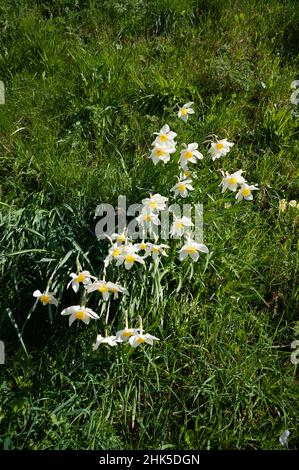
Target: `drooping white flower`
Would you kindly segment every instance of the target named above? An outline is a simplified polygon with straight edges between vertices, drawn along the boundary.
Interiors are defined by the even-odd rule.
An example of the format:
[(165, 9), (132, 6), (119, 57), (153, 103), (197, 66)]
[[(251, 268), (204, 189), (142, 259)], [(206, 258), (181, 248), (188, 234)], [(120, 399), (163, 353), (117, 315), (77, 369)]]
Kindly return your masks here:
[(36, 298), (44, 305), (52, 304), (56, 306), (58, 305), (58, 301), (57, 300), (51, 292), (45, 291), (42, 294), (40, 290), (36, 290), (35, 292), (34, 290), (33, 296)]
[(150, 211), (161, 211), (166, 209), (166, 203), (168, 202), (168, 198), (160, 195), (159, 193), (152, 195), (151, 194), (150, 198), (146, 198), (142, 200), (142, 203), (144, 207)]
[(176, 196), (180, 195), (181, 197), (186, 198), (188, 195), (188, 191), (190, 191), (194, 190), (193, 186), (191, 185), (192, 181), (191, 179), (183, 179), (185, 180), (181, 180), (169, 191), (174, 191), (174, 195)]
[(168, 256), (165, 250), (166, 249), (170, 248), (169, 247), (168, 245), (164, 244), (157, 245), (157, 244), (148, 243), (147, 245), (146, 252), (146, 257), (151, 255), (154, 260), (156, 260), (160, 255), (167, 256)]
[(117, 345), (120, 341), (116, 338), (117, 337), (112, 335), (110, 336), (106, 336), (104, 337), (99, 334), (96, 338), (96, 342), (93, 346), (93, 349), (94, 351), (98, 349), (98, 347), (102, 344), (107, 344), (112, 347)]
[(222, 139), (212, 143), (208, 151), (209, 152), (211, 156), (213, 161), (221, 157), (226, 155), (230, 150), (234, 143), (227, 141), (227, 139)]
[(123, 232), (119, 233), (114, 233), (110, 236), (111, 240), (116, 242), (117, 245), (121, 245), (128, 242), (129, 241), (131, 241), (128, 235), (128, 230), (126, 229), (124, 229)]
[(153, 343), (155, 340), (159, 341), (159, 338), (149, 334), (137, 333), (129, 338), (129, 342), (132, 347), (135, 348), (139, 346), (144, 343), (146, 343), (150, 345), (153, 345)]
[(108, 282), (104, 280), (97, 280), (92, 284), (86, 287), (87, 292), (89, 293), (97, 291), (101, 293), (103, 297), (104, 300), (108, 300), (110, 294), (113, 294), (114, 298), (118, 298), (118, 294), (120, 293), (125, 294), (129, 294), (128, 293), (127, 289), (120, 285), (109, 281)]
[(137, 254), (138, 248), (136, 245), (125, 245), (123, 251), (121, 255), (119, 255), (116, 265), (116, 266), (120, 266), (124, 263), (125, 267), (127, 270), (131, 269), (135, 262), (137, 262), (143, 265), (145, 264), (145, 263), (142, 257), (141, 257)]
[(87, 285), (92, 282), (91, 279), (96, 279), (96, 277), (91, 275), (89, 271), (81, 271), (78, 273), (71, 273), (70, 276), (72, 278), (70, 282), (68, 283), (67, 288), (71, 287), (69, 286), (71, 285), (74, 292), (78, 292), (80, 284), (81, 282), (83, 285)]
[(158, 226), (159, 224), (160, 226), (160, 221), (157, 214), (156, 213), (149, 210), (148, 208), (144, 207), (138, 217), (136, 217), (138, 224), (144, 227), (150, 227), (154, 225)]
[(70, 315), (69, 320), (69, 325), (70, 327), (75, 320), (80, 320), (84, 322), (85, 324), (89, 324), (91, 318), (92, 319), (99, 319), (99, 316), (91, 309), (84, 306), (76, 305), (77, 306), (72, 306), (65, 309), (61, 312), (61, 315), (65, 316), (66, 315)]
[(180, 218), (175, 217), (174, 215), (174, 220), (172, 225), (171, 227), (170, 234), (174, 237), (181, 237), (185, 232), (186, 234), (186, 229), (188, 229), (194, 225), (190, 218), (184, 216)]
[(155, 132), (154, 134), (158, 136), (155, 139), (152, 143), (152, 145), (168, 145), (172, 147), (175, 147), (176, 143), (174, 140), (177, 135), (175, 132), (172, 132), (167, 124), (165, 124), (160, 130), (159, 132)]
[(227, 188), (231, 191), (235, 192), (236, 191), (239, 184), (241, 185), (246, 182), (245, 178), (241, 176), (243, 172), (243, 170), (239, 170), (231, 174), (227, 172), (223, 173), (223, 178), (220, 184), (221, 187), (222, 185), (222, 192), (225, 192)]
[(113, 294), (113, 298), (115, 299), (119, 298), (118, 297), (119, 292), (121, 294), (127, 295), (129, 294), (127, 289), (119, 284), (115, 283), (113, 283), (109, 281), (107, 284), (108, 289), (111, 294)]
[(291, 344), (291, 348), (296, 350), (291, 353), (291, 360), (292, 364), (296, 365), (299, 364), (299, 340), (294, 340)]
[(196, 163), (197, 159), (203, 159), (203, 155), (197, 150), (198, 146), (198, 144), (196, 143), (192, 143), (187, 145), (185, 143), (184, 146), (185, 147), (181, 152), (180, 157), (180, 161), (181, 165), (184, 170), (187, 169), (187, 164), (190, 163)]
[(209, 253), (209, 249), (203, 244), (200, 244), (188, 237), (187, 236), (186, 241), (186, 242), (181, 249), (179, 253), (179, 259), (182, 260), (186, 259), (189, 255), (191, 257), (193, 261), (197, 261), (199, 257), (199, 252), (208, 253)]
[(125, 328), (121, 330), (117, 331), (116, 336), (117, 339), (123, 342), (128, 342), (130, 337), (138, 334), (139, 333), (139, 329), (133, 328), (129, 328), (128, 319), (128, 314), (126, 310), (125, 315)]
[(256, 187), (258, 185), (248, 185), (247, 183), (243, 183), (236, 195), (237, 202), (241, 201), (243, 199), (248, 200), (252, 200), (253, 198), (252, 191), (257, 190), (260, 188)]
[(184, 104), (182, 108), (179, 109), (178, 113), (178, 117), (182, 119), (186, 123), (190, 114), (194, 114), (195, 112), (192, 108), (192, 104), (193, 106), (194, 102), (189, 102), (185, 104)]
[(137, 249), (137, 251), (142, 251), (146, 252), (148, 246), (153, 245), (149, 242), (145, 242), (143, 239), (140, 243), (135, 244), (135, 246)]
[(180, 174), (179, 178), (180, 180), (187, 179), (191, 179), (197, 176), (189, 170), (187, 166), (186, 166)]
[(96, 291), (100, 292), (101, 293), (104, 300), (108, 300), (108, 299), (110, 295), (108, 284), (105, 280), (98, 280), (96, 281), (90, 285), (86, 286), (86, 289), (88, 293), (90, 293)]
[(150, 157), (155, 165), (161, 161), (166, 164), (170, 159), (170, 154), (175, 153), (176, 149), (174, 146), (168, 145), (155, 144), (155, 145), (151, 153)]
[(110, 263), (112, 260), (116, 260), (116, 262), (123, 253), (124, 249), (124, 245), (119, 245), (116, 243), (115, 242), (109, 249), (108, 254), (105, 259), (104, 262), (104, 267), (107, 268), (107, 267)]

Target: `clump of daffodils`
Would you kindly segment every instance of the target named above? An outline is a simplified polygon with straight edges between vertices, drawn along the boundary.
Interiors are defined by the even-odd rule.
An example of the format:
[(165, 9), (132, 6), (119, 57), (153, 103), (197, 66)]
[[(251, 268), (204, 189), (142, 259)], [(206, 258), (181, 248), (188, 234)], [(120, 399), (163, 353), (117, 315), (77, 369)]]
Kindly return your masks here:
[[(181, 216), (176, 215), (174, 208), (168, 207), (169, 198), (157, 193), (143, 199), (140, 214), (135, 219), (136, 224), (143, 230), (138, 243), (134, 243), (127, 228), (119, 228), (119, 232), (106, 237), (110, 244), (104, 262), (103, 276), (99, 278), (88, 271), (84, 270), (77, 259), (77, 271), (71, 273), (67, 288), (71, 287), (75, 294), (82, 294), (81, 298), (76, 305), (69, 306), (61, 311), (61, 316), (69, 316), (69, 323), (70, 327), (76, 320), (87, 325), (93, 320), (101, 321), (101, 315), (87, 306), (90, 296), (94, 296), (105, 307), (106, 311), (104, 326), (104, 336), (98, 332), (93, 348), (94, 351), (104, 344), (113, 347), (125, 344), (134, 349), (144, 344), (152, 345), (160, 339), (144, 331), (142, 319), (139, 315), (139, 326), (129, 325), (127, 310), (126, 309), (123, 328), (118, 330), (115, 334), (108, 334), (109, 309), (111, 304), (122, 305), (128, 301), (130, 294), (127, 288), (116, 280), (109, 279), (108, 273), (110, 265), (119, 269), (110, 271), (116, 271), (136, 269), (145, 270), (150, 266), (149, 271), (156, 273), (165, 258), (171, 250), (172, 246), (159, 242), (159, 233), (164, 210), (171, 213), (172, 221), (170, 232), (171, 238), (179, 241), (170, 240), (178, 249), (178, 258), (185, 263), (196, 262), (200, 259), (201, 255), (209, 253), (209, 248), (205, 245), (196, 241), (192, 234), (194, 224), (191, 217)], [(204, 159), (204, 155), (200, 152), (198, 143), (181, 144), (180, 149), (177, 153), (177, 133), (170, 129), (169, 125), (165, 124), (158, 132), (154, 132), (154, 139), (151, 144), (150, 158), (155, 166), (161, 161), (165, 166), (170, 160), (177, 162), (179, 170), (176, 184), (169, 190), (175, 198), (188, 198), (191, 192), (196, 195), (196, 168), (199, 161)], [(222, 192), (229, 191), (234, 192), (237, 201), (253, 199), (253, 192), (259, 189), (256, 185), (249, 184), (243, 176), (244, 170), (240, 169), (232, 173), (222, 172), (222, 180), (220, 184)], [(207, 153), (214, 161), (228, 154), (234, 144), (226, 139), (219, 139), (214, 136)], [(41, 304), (58, 306), (58, 302), (50, 288), (51, 278), (44, 292), (37, 290), (32, 294)], [(188, 102), (178, 109), (178, 117), (186, 123), (191, 115), (195, 113), (192, 107), (194, 103)], [(294, 104), (298, 104), (297, 98), (299, 81), (292, 82)], [(291, 360), (294, 364), (299, 362), (298, 356), (299, 348), (292, 353)], [(298, 207), (297, 201), (289, 201), (289, 206)], [(290, 347), (298, 348), (299, 341), (294, 341)], [(147, 234), (154, 235), (154, 242), (147, 239)], [(280, 211), (285, 211), (280, 201)], [(226, 208), (230, 207), (230, 203), (225, 203)]]

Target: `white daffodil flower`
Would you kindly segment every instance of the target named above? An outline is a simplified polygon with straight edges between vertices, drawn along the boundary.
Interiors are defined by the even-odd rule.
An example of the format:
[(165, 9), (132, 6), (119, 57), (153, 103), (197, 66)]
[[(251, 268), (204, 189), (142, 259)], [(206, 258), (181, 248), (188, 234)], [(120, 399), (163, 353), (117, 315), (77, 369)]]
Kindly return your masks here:
[(129, 293), (128, 290), (124, 287), (116, 283), (113, 283), (109, 281), (106, 285), (109, 291), (109, 292), (113, 294), (113, 298), (116, 299), (118, 298), (118, 294), (120, 293), (126, 295), (130, 294)]
[(156, 337), (149, 334), (144, 334), (144, 332), (142, 322), (142, 318), (139, 316), (140, 325), (139, 330), (136, 334), (129, 337), (129, 341), (130, 345), (134, 348), (138, 347), (141, 344), (146, 343), (152, 345), (154, 340), (158, 340), (159, 342), (159, 338)]
[(223, 177), (223, 178), (220, 184), (221, 187), (222, 185), (222, 192), (225, 192), (227, 188), (231, 191), (235, 192), (237, 189), (238, 185), (243, 185), (241, 184), (247, 183), (246, 182), (245, 178), (241, 176), (243, 172), (243, 170), (239, 170), (231, 174), (225, 171), (225, 175), (222, 171)]
[(129, 328), (128, 321), (128, 315), (126, 310), (125, 315), (125, 328), (116, 332), (116, 338), (120, 341), (124, 342), (128, 342), (130, 337), (138, 334), (139, 333), (139, 329), (133, 328)]
[(155, 165), (161, 161), (166, 164), (170, 159), (170, 154), (175, 153), (176, 149), (174, 146), (167, 145), (155, 144), (155, 145), (151, 153), (150, 157)]
[(116, 266), (120, 266), (124, 263), (125, 267), (127, 270), (131, 269), (134, 263), (137, 262), (143, 265), (145, 264), (143, 258), (139, 256), (136, 252), (138, 251), (138, 247), (135, 246), (137, 245), (125, 245), (124, 248), (123, 253), (119, 256), (117, 261)]
[(150, 212), (153, 211), (161, 211), (166, 209), (166, 203), (168, 202), (168, 198), (160, 195), (159, 193), (150, 196), (152, 197), (144, 199), (142, 201), (143, 206)]
[(142, 251), (146, 252), (146, 251), (148, 247), (148, 246), (153, 245), (149, 242), (145, 242), (143, 239), (140, 243), (135, 244), (135, 246), (137, 249), (137, 251)]
[(107, 267), (110, 263), (112, 260), (116, 260), (116, 262), (123, 253), (125, 245), (119, 245), (116, 243), (115, 242), (109, 249), (108, 254), (105, 259), (104, 262), (104, 267), (107, 268)]
[(166, 249), (170, 248), (169, 247), (168, 245), (164, 244), (157, 245), (157, 244), (148, 243), (148, 245), (146, 249), (146, 253), (145, 257), (150, 256), (150, 254), (155, 261), (159, 256), (159, 255), (168, 256), (165, 250)]
[(69, 286), (71, 285), (74, 292), (78, 292), (80, 284), (81, 282), (83, 285), (87, 285), (92, 282), (91, 279), (97, 279), (89, 273), (89, 271), (81, 271), (78, 273), (71, 273), (70, 276), (72, 278), (70, 282), (68, 283), (67, 288), (71, 287)]
[(96, 338), (96, 342), (93, 346), (93, 349), (94, 351), (98, 349), (98, 347), (102, 344), (107, 344), (112, 347), (117, 345), (117, 344), (122, 341), (117, 340), (116, 336), (106, 336), (104, 337), (99, 334)]
[(194, 103), (195, 102), (189, 102), (185, 104), (184, 104), (182, 108), (179, 109), (178, 113), (178, 117), (182, 119), (185, 122), (187, 122), (189, 115), (195, 113), (195, 111), (191, 108)]
[(158, 340), (160, 339), (156, 337), (149, 334), (137, 333), (129, 338), (129, 342), (132, 347), (135, 348), (144, 343), (146, 343), (150, 345), (153, 345), (153, 341), (156, 340), (160, 341)]
[(179, 259), (182, 260), (186, 259), (189, 255), (191, 257), (193, 261), (197, 261), (199, 257), (199, 252), (208, 253), (209, 253), (209, 249), (203, 244), (200, 244), (196, 242), (192, 239), (188, 237), (187, 236), (186, 242), (181, 249), (179, 253)]
[(174, 140), (177, 135), (175, 132), (172, 132), (167, 124), (165, 124), (160, 130), (159, 132), (155, 132), (154, 134), (158, 136), (155, 139), (152, 143), (153, 146), (158, 145), (168, 145), (172, 147), (175, 147), (176, 143)]
[(69, 325), (70, 327), (75, 320), (80, 320), (84, 322), (85, 324), (89, 324), (91, 318), (96, 320), (100, 317), (91, 309), (84, 306), (75, 305), (77, 306), (72, 306), (65, 309), (61, 312), (61, 315), (65, 316), (66, 315), (70, 315), (69, 321)]
[(186, 229), (188, 229), (194, 225), (190, 218), (184, 216), (181, 218), (176, 218), (174, 215), (174, 221), (171, 227), (170, 233), (172, 237), (180, 237), (186, 233)]
[(151, 211), (144, 207), (141, 212), (140, 214), (136, 219), (139, 225), (146, 227), (151, 227), (149, 226), (156, 225), (156, 226), (160, 225), (160, 221), (157, 214)]
[(181, 151), (180, 158), (180, 162), (183, 169), (186, 170), (187, 168), (187, 164), (190, 163), (196, 163), (197, 159), (203, 159), (203, 155), (197, 150), (198, 146), (198, 144), (196, 143), (192, 143), (187, 145), (185, 143), (184, 146), (185, 148)]
[(298, 88), (299, 86), (299, 80), (295, 80), (291, 82), (291, 88), (294, 89)]
[(181, 197), (186, 198), (188, 195), (188, 191), (190, 191), (194, 190), (193, 186), (191, 185), (192, 181), (191, 179), (183, 179), (185, 180), (181, 180), (169, 191), (174, 191), (174, 195), (176, 196), (180, 195)]
[(234, 143), (227, 141), (227, 139), (222, 139), (212, 143), (208, 152), (211, 156), (213, 161), (214, 161), (219, 158), (226, 155), (230, 150)]
[(40, 290), (36, 290), (35, 292), (34, 290), (33, 296), (36, 298), (44, 305), (52, 304), (56, 306), (58, 305), (58, 301), (57, 300), (51, 292), (45, 291), (42, 294)]
[(298, 98), (299, 93), (299, 89), (297, 89), (293, 91), (290, 98), (290, 102), (295, 105), (298, 105), (299, 101), (299, 96)]
[(236, 195), (237, 202), (241, 201), (243, 199), (248, 200), (252, 200), (253, 198), (252, 191), (257, 190), (259, 190), (259, 188), (255, 187), (258, 185), (248, 185), (247, 183), (243, 183)]
[(180, 174), (179, 178), (180, 180), (187, 179), (191, 179), (197, 176), (193, 173), (186, 167), (187, 168), (184, 168), (182, 172)]
[(101, 293), (103, 297), (104, 300), (108, 300), (110, 293), (109, 289), (108, 284), (109, 283), (104, 280), (98, 280), (93, 283), (93, 284), (86, 286), (85, 287), (88, 293), (94, 292), (97, 291)]
[(295, 365), (299, 364), (299, 340), (294, 340), (291, 344), (291, 348), (296, 350), (291, 353), (291, 363)]
[(128, 233), (127, 229), (124, 229), (122, 233), (113, 233), (110, 237), (112, 241), (115, 241), (117, 245), (121, 245), (128, 242), (129, 241), (131, 241), (129, 237), (128, 238)]

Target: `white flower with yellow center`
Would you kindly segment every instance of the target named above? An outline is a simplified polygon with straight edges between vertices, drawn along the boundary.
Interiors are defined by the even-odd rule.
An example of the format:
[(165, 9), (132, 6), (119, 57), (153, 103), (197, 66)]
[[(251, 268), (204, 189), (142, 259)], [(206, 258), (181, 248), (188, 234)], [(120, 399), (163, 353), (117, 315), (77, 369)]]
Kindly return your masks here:
[(97, 291), (101, 293), (104, 300), (108, 300), (109, 296), (110, 296), (110, 292), (108, 284), (109, 283), (104, 280), (97, 280), (92, 284), (85, 287), (88, 293), (94, 292)]
[(227, 188), (231, 191), (235, 192), (237, 189), (238, 185), (243, 185), (241, 184), (247, 183), (246, 182), (245, 178), (241, 176), (243, 172), (243, 170), (239, 170), (234, 173), (230, 175), (227, 171), (224, 175), (223, 173), (223, 178), (220, 184), (222, 187), (222, 192), (225, 192)]
[(209, 253), (209, 249), (203, 244), (200, 244), (196, 242), (192, 239), (188, 237), (187, 236), (186, 242), (181, 249), (179, 253), (179, 259), (182, 260), (186, 259), (189, 255), (191, 257), (193, 261), (197, 261), (199, 257), (199, 252), (208, 253)]
[(152, 145), (168, 145), (172, 147), (175, 147), (176, 143), (174, 140), (177, 135), (175, 132), (172, 132), (167, 124), (165, 124), (160, 130), (159, 132), (155, 132), (154, 134), (158, 136), (155, 139), (152, 143)]
[(117, 339), (122, 342), (128, 342), (130, 337), (138, 334), (139, 333), (139, 329), (133, 328), (129, 328), (128, 321), (128, 315), (126, 310), (125, 315), (125, 328), (121, 330), (117, 331), (116, 336)]
[(192, 143), (187, 145), (185, 143), (184, 146), (185, 148), (181, 151), (180, 158), (180, 162), (183, 169), (186, 170), (187, 168), (188, 163), (196, 163), (197, 159), (203, 159), (203, 155), (197, 150), (198, 146), (198, 144), (196, 143)]
[(180, 180), (187, 179), (191, 179), (197, 176), (189, 170), (186, 166), (180, 174), (179, 178)]
[(174, 146), (168, 145), (155, 144), (155, 145), (151, 153), (150, 157), (155, 165), (161, 161), (165, 164), (170, 160), (170, 154), (175, 153), (176, 149)]
[(135, 262), (137, 262), (143, 265), (145, 264), (143, 258), (139, 256), (136, 252), (138, 251), (138, 247), (135, 245), (125, 245), (124, 248), (123, 252), (118, 258), (118, 260), (116, 266), (120, 266), (120, 265), (124, 264), (127, 270), (131, 269)]
[(67, 288), (71, 287), (69, 286), (71, 285), (74, 292), (78, 292), (80, 284), (81, 282), (83, 285), (87, 285), (92, 282), (91, 279), (95, 279), (97, 278), (93, 276), (88, 272), (90, 271), (81, 271), (78, 273), (71, 273), (70, 276), (73, 279), (68, 283)]
[(69, 320), (69, 326), (71, 326), (74, 321), (77, 320), (83, 321), (85, 324), (89, 324), (91, 318), (96, 320), (100, 317), (91, 309), (84, 306), (75, 305), (77, 306), (72, 306), (65, 309), (61, 312), (61, 315), (66, 316), (66, 315), (70, 315)]
[(185, 104), (184, 104), (182, 108), (179, 109), (178, 113), (178, 117), (182, 119), (186, 123), (190, 114), (194, 114), (195, 112), (192, 108), (192, 104), (193, 106), (194, 102), (189, 102)]
[(149, 334), (137, 333), (139, 334), (134, 335), (129, 338), (129, 342), (132, 347), (135, 348), (139, 346), (144, 343), (146, 343), (150, 345), (153, 345), (153, 341), (157, 340), (158, 342), (159, 340), (159, 338)]
[(146, 257), (151, 255), (154, 260), (156, 260), (160, 255), (164, 256), (168, 256), (165, 250), (166, 249), (170, 248), (169, 247), (168, 245), (164, 244), (157, 245), (157, 244), (148, 243), (148, 245), (146, 251)]
[(153, 245), (149, 242), (145, 242), (143, 239), (140, 243), (135, 244), (135, 246), (137, 250), (137, 251), (141, 251), (146, 252), (146, 251), (148, 247), (148, 246)]
[(171, 191), (174, 191), (174, 195), (177, 196), (179, 195), (180, 196), (184, 198), (186, 198), (188, 195), (188, 191), (190, 191), (194, 190), (193, 186), (191, 185), (192, 181), (191, 179), (183, 179), (185, 180), (180, 180), (172, 189), (171, 187)]
[(121, 245), (126, 243), (129, 241), (131, 241), (129, 237), (128, 238), (128, 233), (127, 229), (124, 229), (124, 231), (120, 233), (114, 233), (110, 236), (111, 240), (116, 242), (117, 245)]
[(150, 212), (158, 211), (157, 212), (167, 209), (166, 208), (166, 203), (168, 202), (168, 198), (160, 195), (159, 193), (152, 195), (150, 196), (152, 197), (143, 199), (142, 202), (143, 206)]
[(211, 156), (213, 161), (214, 161), (219, 158), (226, 155), (230, 150), (234, 143), (227, 141), (227, 139), (222, 139), (212, 143), (208, 151), (209, 152)]
[(106, 336), (104, 337), (99, 334), (96, 338), (96, 342), (93, 346), (93, 349), (94, 351), (98, 349), (98, 347), (102, 344), (107, 344), (112, 347), (117, 345), (120, 341), (117, 340), (116, 336)]
[(44, 305), (52, 304), (56, 306), (58, 305), (58, 301), (57, 300), (51, 292), (45, 291), (42, 294), (40, 290), (36, 290), (35, 292), (34, 290), (33, 296), (36, 298)]
[(174, 221), (171, 228), (170, 233), (172, 237), (180, 237), (186, 233), (186, 229), (187, 230), (194, 225), (190, 218), (183, 216), (182, 218), (178, 218), (174, 216)]
[(241, 201), (243, 199), (248, 200), (252, 200), (253, 198), (252, 191), (257, 190), (259, 190), (259, 188), (255, 187), (258, 185), (249, 185), (246, 183), (244, 183), (240, 188), (237, 194), (236, 195), (237, 202)]
[(144, 227), (151, 227), (152, 225), (156, 225), (156, 226), (160, 225), (160, 221), (157, 214), (149, 210), (148, 208), (144, 207), (138, 217), (136, 217), (138, 224)]
[(118, 298), (118, 294), (122, 294), (127, 295), (129, 294), (127, 289), (124, 287), (116, 283), (113, 283), (109, 281), (108, 283), (107, 281), (107, 286), (110, 293), (113, 294), (113, 298), (116, 299)]
[(119, 245), (116, 243), (115, 242), (109, 249), (108, 254), (105, 259), (104, 262), (104, 267), (107, 268), (107, 267), (111, 262), (111, 261), (115, 260), (117, 261), (122, 254), (124, 250), (124, 246), (126, 245)]

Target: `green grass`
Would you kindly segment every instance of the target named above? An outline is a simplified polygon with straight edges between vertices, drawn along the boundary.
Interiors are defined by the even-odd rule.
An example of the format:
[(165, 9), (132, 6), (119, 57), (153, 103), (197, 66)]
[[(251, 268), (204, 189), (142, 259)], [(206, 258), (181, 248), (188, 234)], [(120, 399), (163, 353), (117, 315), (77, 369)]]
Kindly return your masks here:
[[(280, 449), (279, 436), (286, 429), (290, 429), (289, 448), (298, 448), (298, 384), (295, 366), (290, 363), (290, 343), (295, 339), (298, 305), (298, 244), (298, 209), (290, 207), (279, 215), (279, 199), (298, 199), (298, 119), (290, 102), (290, 82), (298, 77), (299, 9), (296, 1), (197, 0), (49, 1), (2, 1), (0, 8), (0, 77), (6, 87), (6, 104), (0, 108), (0, 162), (1, 166), (0, 261), (1, 275), (0, 298), (0, 339), (6, 344), (6, 365), (0, 367), (0, 448), (17, 449)], [(109, 269), (109, 277), (129, 285), (130, 298), (110, 305), (111, 333), (122, 327), (125, 306), (133, 322), (142, 314), (146, 330), (162, 339), (152, 347), (139, 348), (132, 354), (127, 347), (90, 349), (99, 327), (103, 332), (103, 317), (98, 324), (67, 326), (67, 319), (60, 315), (61, 308), (52, 309), (53, 324), (46, 309), (39, 305), (33, 312), (33, 290), (44, 289), (54, 271), (54, 287), (63, 307), (78, 303), (78, 296), (64, 289), (79, 257), (84, 268), (101, 277), (107, 242), (98, 242), (94, 234), (94, 210), (101, 201), (116, 205), (118, 194), (126, 194), (129, 203), (138, 202), (152, 191), (168, 196), (167, 189), (175, 185), (176, 164), (155, 167), (147, 157), (154, 133), (167, 123), (178, 133), (178, 142), (196, 141), (207, 156), (206, 137), (212, 133), (236, 143), (229, 154), (214, 163), (206, 157), (197, 164), (195, 188), (189, 200), (204, 204), (204, 240), (211, 252), (194, 265), (179, 262), (174, 249), (157, 272), (140, 268), (125, 274), (123, 269)], [(220, 169), (231, 172), (241, 168), (246, 171), (246, 179), (261, 186), (252, 203), (234, 204), (234, 194), (220, 193)], [(176, 105), (194, 100), (196, 113), (185, 125), (177, 120)], [(96, 298), (91, 296), (90, 308), (96, 308)], [(18, 332), (28, 352), (26, 357)]]

